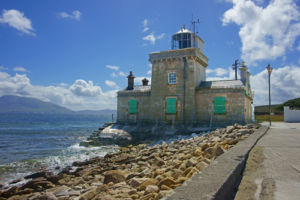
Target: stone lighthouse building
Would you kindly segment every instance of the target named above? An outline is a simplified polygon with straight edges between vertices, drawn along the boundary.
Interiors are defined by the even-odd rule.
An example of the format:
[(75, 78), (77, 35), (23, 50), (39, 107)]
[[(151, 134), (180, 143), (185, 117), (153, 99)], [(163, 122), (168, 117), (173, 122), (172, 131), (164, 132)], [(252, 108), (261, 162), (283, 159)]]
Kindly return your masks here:
[(253, 96), (250, 85), (250, 74), (246, 66), (240, 67), (240, 80), (232, 80), (206, 81), (206, 69), (208, 65), (208, 59), (204, 54), (204, 41), (197, 35), (184, 28), (172, 36), (171, 46), (171, 50), (157, 52), (149, 54), (149, 60), (152, 64), (152, 76), (151, 85), (148, 85), (148, 80), (144, 79), (141, 85), (134, 85), (134, 77), (131, 71), (128, 77), (128, 85), (126, 89), (118, 92), (118, 103), (117, 107), (118, 115), (117, 121), (119, 124), (136, 123), (141, 124), (145, 123), (156, 124), (166, 124), (196, 126), (221, 126), (236, 123), (246, 123), (251, 121), (251, 105), (253, 101)]

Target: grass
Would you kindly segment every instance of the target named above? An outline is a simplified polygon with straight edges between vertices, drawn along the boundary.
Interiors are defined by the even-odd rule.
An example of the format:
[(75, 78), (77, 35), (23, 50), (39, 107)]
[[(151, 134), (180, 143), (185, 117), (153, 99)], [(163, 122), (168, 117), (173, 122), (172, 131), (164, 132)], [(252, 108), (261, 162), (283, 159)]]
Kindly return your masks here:
[[(269, 121), (269, 115), (256, 115), (256, 119), (258, 122)], [(271, 121), (284, 121), (284, 116), (282, 115), (271, 115)]]

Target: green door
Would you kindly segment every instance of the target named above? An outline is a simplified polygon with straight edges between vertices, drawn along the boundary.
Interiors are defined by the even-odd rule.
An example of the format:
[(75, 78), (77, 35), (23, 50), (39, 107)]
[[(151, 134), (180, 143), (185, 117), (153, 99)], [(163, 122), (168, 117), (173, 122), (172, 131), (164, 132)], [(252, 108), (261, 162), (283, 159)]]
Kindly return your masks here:
[(225, 97), (214, 97), (214, 113), (217, 114), (225, 114), (226, 112), (226, 102)]
[(167, 98), (166, 101), (166, 113), (169, 114), (176, 114), (176, 98)]
[(137, 112), (137, 101), (138, 100), (132, 99), (130, 100), (129, 101), (129, 114), (136, 114)]

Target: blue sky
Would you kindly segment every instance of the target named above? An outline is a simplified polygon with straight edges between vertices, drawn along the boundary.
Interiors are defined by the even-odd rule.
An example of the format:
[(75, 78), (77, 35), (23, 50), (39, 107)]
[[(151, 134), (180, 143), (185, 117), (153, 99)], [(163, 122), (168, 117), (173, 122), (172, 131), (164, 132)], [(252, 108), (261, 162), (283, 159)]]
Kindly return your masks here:
[(207, 76), (209, 80), (225, 79), (233, 79), (233, 72), (231, 66), (235, 59), (245, 60), (252, 75), (251, 80), (252, 88), (255, 93), (255, 104), (267, 104), (267, 77), (265, 68), (269, 62), (274, 69), (272, 76), (272, 98), (274, 103), (281, 103), (287, 99), (300, 97), (299, 83), (300, 71), (300, 19), (299, 0), (275, 0), (271, 1), (263, 0), (214, 0), (192, 1), (166, 0), (162, 1), (130, 0), (103, 1), (95, 0), (86, 1), (72, 0), (67, 1), (49, 0), (40, 1), (2, 0), (0, 4), (0, 96), (10, 94), (33, 97), (65, 106), (74, 110), (116, 108), (116, 91), (126, 87), (127, 80), (125, 76), (131, 70), (137, 78), (137, 85), (143, 77), (151, 78), (151, 67), (147, 57), (151, 52), (170, 49), (170, 39), (173, 33), (177, 32), (185, 23), (189, 29), (192, 17), (200, 19), (198, 34), (205, 41), (204, 52), (209, 59), (209, 65), (207, 69)]

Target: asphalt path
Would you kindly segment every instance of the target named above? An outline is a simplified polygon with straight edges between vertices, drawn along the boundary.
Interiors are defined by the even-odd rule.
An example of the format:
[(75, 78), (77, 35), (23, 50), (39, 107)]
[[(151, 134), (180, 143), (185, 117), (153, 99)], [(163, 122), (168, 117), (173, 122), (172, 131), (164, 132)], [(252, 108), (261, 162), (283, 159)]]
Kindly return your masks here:
[[(235, 199), (237, 200), (244, 199), (289, 200), (300, 200), (300, 123), (295, 123), (273, 122), (272, 125), (268, 131), (258, 142), (250, 153), (239, 189)], [(263, 125), (268, 125), (268, 123), (263, 123)]]

